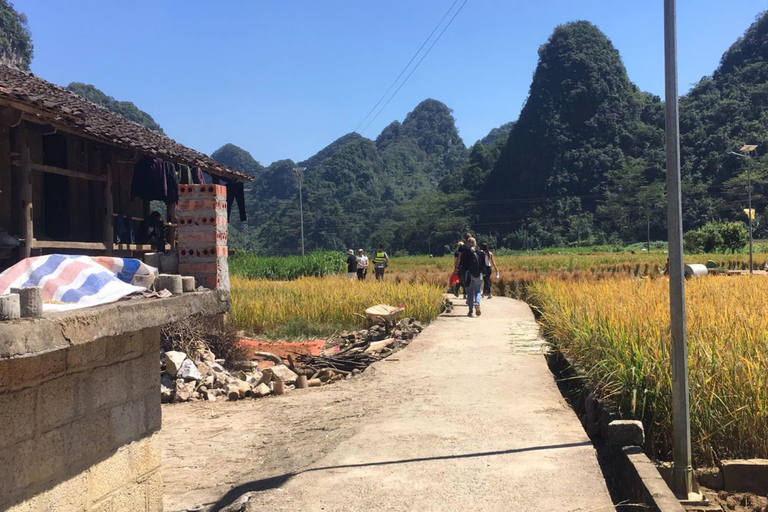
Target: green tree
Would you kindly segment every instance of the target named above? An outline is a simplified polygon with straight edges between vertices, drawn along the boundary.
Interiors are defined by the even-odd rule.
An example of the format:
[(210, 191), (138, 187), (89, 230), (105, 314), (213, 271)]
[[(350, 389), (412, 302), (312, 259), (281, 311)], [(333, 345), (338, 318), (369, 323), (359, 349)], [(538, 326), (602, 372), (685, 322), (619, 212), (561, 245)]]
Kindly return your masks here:
[(743, 222), (725, 222), (721, 224), (720, 231), (723, 242), (723, 250), (729, 250), (733, 253), (743, 250), (749, 239), (748, 231)]

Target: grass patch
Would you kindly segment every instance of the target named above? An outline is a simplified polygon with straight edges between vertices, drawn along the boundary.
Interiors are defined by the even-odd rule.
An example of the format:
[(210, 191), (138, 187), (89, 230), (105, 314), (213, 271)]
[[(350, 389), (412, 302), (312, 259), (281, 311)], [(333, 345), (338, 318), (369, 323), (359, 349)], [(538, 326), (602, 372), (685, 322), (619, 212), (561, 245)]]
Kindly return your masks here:
[(236, 252), (229, 258), (229, 266), (231, 274), (245, 277), (251, 279), (292, 280), (307, 276), (321, 277), (346, 272), (345, 256), (336, 252), (314, 252), (304, 256), (274, 257), (263, 257), (244, 252)]

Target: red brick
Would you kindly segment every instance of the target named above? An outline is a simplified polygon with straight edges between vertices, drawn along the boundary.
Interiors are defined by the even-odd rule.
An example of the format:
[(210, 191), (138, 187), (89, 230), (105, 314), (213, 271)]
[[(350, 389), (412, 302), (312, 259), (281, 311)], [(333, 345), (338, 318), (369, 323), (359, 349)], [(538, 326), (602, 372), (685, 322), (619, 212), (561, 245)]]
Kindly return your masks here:
[(202, 245), (199, 247), (192, 247), (186, 246), (179, 249), (179, 257), (186, 263), (194, 263), (197, 259), (201, 262), (215, 261), (219, 261), (226, 258), (228, 255), (228, 248), (225, 246), (220, 246)]
[(184, 275), (191, 274), (216, 274), (218, 270), (216, 260), (206, 263), (179, 263), (179, 272)]
[(177, 205), (177, 212), (180, 211), (184, 212), (195, 211), (202, 209), (216, 210), (216, 201), (212, 198), (187, 198), (183, 200), (180, 200)]
[(177, 239), (180, 247), (184, 248), (187, 244), (196, 242), (201, 243), (212, 244), (221, 239), (220, 234), (213, 232), (187, 232), (181, 229), (177, 230)]
[(206, 195), (226, 195), (226, 187), (222, 185), (200, 184), (194, 184), (190, 185), (179, 185), (179, 193), (185, 195), (191, 195), (195, 194)]

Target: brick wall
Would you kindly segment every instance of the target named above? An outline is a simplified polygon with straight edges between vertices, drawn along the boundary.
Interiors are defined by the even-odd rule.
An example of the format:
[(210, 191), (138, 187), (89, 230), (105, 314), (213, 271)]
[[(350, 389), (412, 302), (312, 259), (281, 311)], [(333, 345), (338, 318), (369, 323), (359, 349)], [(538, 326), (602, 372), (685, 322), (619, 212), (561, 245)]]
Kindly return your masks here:
[(23, 511), (161, 511), (162, 507), (161, 453), (158, 434), (161, 424), (160, 399), (158, 389), (160, 327), (153, 327), (116, 336), (107, 337), (34, 356), (0, 360), (0, 510)]
[(226, 187), (219, 185), (179, 185), (179, 200), (176, 211), (178, 225), (177, 232), (179, 259), (179, 272), (183, 275), (193, 275), (196, 279), (196, 286), (229, 289), (227, 234), (227, 214)]

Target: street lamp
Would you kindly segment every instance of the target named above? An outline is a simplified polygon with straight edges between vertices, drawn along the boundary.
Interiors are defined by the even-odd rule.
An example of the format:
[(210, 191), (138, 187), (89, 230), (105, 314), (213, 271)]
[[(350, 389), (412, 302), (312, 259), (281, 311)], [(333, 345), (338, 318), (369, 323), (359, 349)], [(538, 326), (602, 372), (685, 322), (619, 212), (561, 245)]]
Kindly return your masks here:
[(302, 256), (305, 256), (304, 234), (303, 213), (302, 183), (303, 179), (303, 173), (306, 169), (306, 167), (294, 167), (293, 172), (297, 177), (299, 181), (300, 212), (301, 234), (301, 246)]
[(750, 274), (753, 274), (753, 222), (754, 212), (752, 208), (751, 179), (751, 157), (748, 155), (757, 148), (757, 145), (744, 145), (738, 150), (742, 153), (737, 153), (733, 151), (729, 151), (729, 154), (748, 159), (747, 169), (748, 187), (748, 208), (746, 212), (748, 217), (749, 233), (749, 270)]

